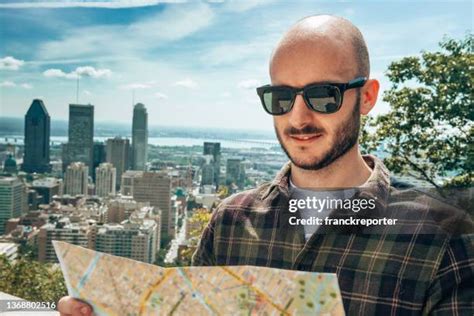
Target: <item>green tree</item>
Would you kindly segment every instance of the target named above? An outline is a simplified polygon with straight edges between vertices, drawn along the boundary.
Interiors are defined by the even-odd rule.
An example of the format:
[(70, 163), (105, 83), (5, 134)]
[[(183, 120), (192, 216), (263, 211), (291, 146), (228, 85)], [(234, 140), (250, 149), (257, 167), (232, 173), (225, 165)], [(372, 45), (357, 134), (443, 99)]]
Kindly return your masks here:
[(18, 248), (18, 256), (24, 258), (31, 260), (35, 260), (38, 256), (38, 247), (30, 244), (26, 242), (21, 242)]
[(57, 302), (63, 296), (67, 295), (67, 292), (64, 279), (61, 271), (57, 265), (46, 264), (31, 260), (26, 257), (21, 257), (13, 262), (8, 260), (5, 256), (0, 256), (0, 291), (31, 301), (40, 301)]
[(473, 46), (474, 40), (473, 34), (468, 34), (464, 39), (458, 40), (445, 38), (439, 43), (441, 50), (434, 52), (422, 52), (421, 57), (407, 57), (391, 63), (386, 73), (392, 84), (391, 88), (384, 93), (383, 100), (390, 104), (390, 111), (386, 114), (373, 118), (364, 118), (365, 128), (361, 134), (361, 143), (366, 152), (382, 146), (388, 155), (384, 160), (387, 167), (395, 173), (411, 175), (429, 182), (438, 189), (442, 187), (467, 187), (473, 184), (473, 146), (472, 142), (474, 131), (473, 119), (474, 117), (473, 102), (474, 62)]
[(194, 229), (189, 232), (189, 237), (187, 247), (181, 251), (180, 255), (181, 259), (178, 265), (185, 266), (191, 265), (192, 256), (199, 242), (201, 236), (204, 230), (211, 218), (212, 214), (205, 208), (196, 209), (193, 214), (189, 221), (193, 225)]
[(172, 263), (165, 263), (166, 256), (169, 250), (169, 246), (168, 248), (163, 248), (158, 251), (156, 255), (156, 258), (154, 264), (163, 267), (173, 267), (176, 265)]

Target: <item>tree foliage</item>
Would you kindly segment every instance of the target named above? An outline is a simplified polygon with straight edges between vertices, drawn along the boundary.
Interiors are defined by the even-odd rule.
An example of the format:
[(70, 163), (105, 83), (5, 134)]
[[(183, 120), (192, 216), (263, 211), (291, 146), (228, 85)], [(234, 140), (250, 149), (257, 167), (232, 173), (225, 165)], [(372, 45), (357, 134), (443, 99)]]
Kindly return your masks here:
[(46, 264), (31, 260), (25, 257), (21, 257), (14, 261), (10, 261), (4, 256), (0, 256), (0, 291), (31, 301), (41, 301), (56, 302), (63, 296), (67, 295), (67, 292), (64, 279), (61, 271), (57, 265)]
[(204, 230), (211, 218), (211, 214), (206, 208), (196, 209), (189, 221), (191, 223), (196, 227), (190, 231), (189, 234), (188, 244), (186, 248), (180, 252), (181, 261), (177, 264), (182, 265), (190, 265), (193, 253), (197, 246), (201, 236)]
[[(473, 184), (473, 147), (472, 142), (474, 131), (473, 89), (474, 75), (474, 56), (473, 51), (474, 37), (469, 33), (463, 40), (445, 39), (439, 43), (441, 50), (434, 52), (423, 51), (420, 57), (407, 57), (391, 63), (386, 73), (392, 84), (391, 88), (384, 93), (383, 100), (390, 104), (390, 111), (375, 118), (366, 118), (364, 122), (366, 127), (361, 134), (361, 144), (364, 149), (369, 151), (382, 146), (388, 156), (383, 160), (388, 168), (396, 173), (409, 174), (429, 182), (435, 187), (452, 186), (465, 187)], [(374, 131), (369, 133), (366, 129)]]

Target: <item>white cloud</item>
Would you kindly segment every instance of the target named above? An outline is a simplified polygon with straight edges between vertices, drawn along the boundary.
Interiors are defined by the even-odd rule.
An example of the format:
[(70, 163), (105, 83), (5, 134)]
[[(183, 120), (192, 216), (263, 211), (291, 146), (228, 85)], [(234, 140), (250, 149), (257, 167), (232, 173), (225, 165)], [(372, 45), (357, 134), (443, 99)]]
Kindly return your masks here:
[(32, 85), (28, 83), (24, 83), (18, 84), (14, 82), (10, 81), (4, 81), (0, 83), (0, 87), (20, 87), (24, 89), (32, 89)]
[(225, 8), (230, 11), (243, 12), (251, 9), (258, 6), (268, 4), (274, 0), (230, 0), (225, 2)]
[(188, 78), (175, 82), (176, 87), (177, 86), (182, 86), (180, 87), (190, 88), (192, 89), (197, 88), (198, 84), (193, 80), (189, 78)]
[(254, 89), (259, 86), (261, 85), (260, 81), (259, 81), (255, 79), (246, 79), (248, 80), (243, 80), (238, 83), (238, 87), (242, 89), (248, 89), (246, 90)]
[(56, 68), (49, 69), (43, 72), (44, 77), (62, 78), (71, 79), (75, 79), (83, 77), (99, 78), (106, 77), (110, 77), (112, 73), (110, 69), (97, 69), (91, 66), (86, 66), (82, 67), (77, 67), (74, 71), (67, 73), (60, 69), (54, 69)]
[(112, 73), (110, 69), (95, 69), (94, 67), (90, 66), (87, 66), (83, 67), (79, 67), (73, 72), (80, 76), (96, 78), (109, 77), (110, 77)]
[(23, 83), (19, 86), (25, 89), (32, 89), (33, 87), (31, 84), (27, 83)]
[(178, 0), (136, 0), (132, 1), (128, 0), (114, 0), (110, 1), (35, 1), (15, 3), (1, 3), (0, 8), (13, 8), (17, 9), (30, 8), (61, 8), (84, 7), (105, 8), (114, 9), (125, 8), (138, 7), (153, 6), (162, 3), (166, 3), (183, 2)]
[(84, 94), (88, 96), (91, 96), (93, 94), (88, 90), (84, 90), (83, 93)]
[(159, 92), (158, 92), (154, 94), (155, 97), (159, 99), (168, 99), (168, 96), (166, 94)]
[(0, 87), (14, 87), (17, 85), (14, 82), (10, 81), (4, 81), (0, 83)]
[(182, 5), (169, 6), (161, 13), (131, 25), (126, 31), (130, 33), (130, 39), (136, 38), (140, 41), (148, 39), (157, 43), (165, 41), (171, 41), (180, 39), (208, 26), (213, 21), (215, 14), (209, 6), (202, 4), (188, 4)]
[(18, 70), (24, 63), (24, 61), (22, 60), (17, 59), (11, 56), (7, 56), (5, 57), (0, 59), (0, 69), (13, 70)]
[(242, 61), (251, 60), (268, 60), (273, 49), (281, 34), (277, 33), (270, 33), (263, 37), (262, 36), (256, 37), (249, 42), (222, 42), (214, 45), (200, 56), (201, 62), (214, 66), (229, 65), (236, 65)]
[(40, 62), (51, 59), (96, 59), (104, 57), (110, 58), (129, 58), (137, 55), (144, 51), (165, 45), (169, 42), (181, 39), (209, 26), (216, 16), (208, 5), (200, 3), (189, 3), (185, 4), (168, 6), (163, 10), (149, 17), (127, 25), (100, 25), (85, 27), (74, 27), (64, 30), (62, 38), (45, 42), (37, 50), (37, 56)]
[(129, 90), (144, 89), (148, 89), (152, 87), (149, 83), (130, 83), (132, 84), (127, 84), (120, 86), (120, 89)]
[(78, 78), (77, 74), (73, 73), (74, 72), (69, 73), (65, 73), (65, 72), (59, 69), (49, 69), (45, 71), (44, 70), (43, 75), (46, 77), (57, 78), (76, 79)]

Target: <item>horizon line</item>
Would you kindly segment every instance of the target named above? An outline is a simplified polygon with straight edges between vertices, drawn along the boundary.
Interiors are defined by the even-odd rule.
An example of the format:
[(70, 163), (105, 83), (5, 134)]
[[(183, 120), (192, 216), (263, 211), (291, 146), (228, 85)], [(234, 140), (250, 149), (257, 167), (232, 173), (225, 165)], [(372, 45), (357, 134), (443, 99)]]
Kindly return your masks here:
[[(214, 126), (190, 125), (165, 125), (167, 124), (162, 125), (150, 124), (147, 128), (164, 128), (162, 127), (169, 128), (185, 128), (208, 129), (215, 129), (233, 131), (238, 131), (242, 130), (246, 131), (263, 132), (273, 132), (273, 129), (261, 129), (241, 127), (237, 128), (230, 127)], [(131, 127), (131, 122), (125, 121), (94, 120), (94, 126), (96, 123), (107, 124), (117, 124), (130, 125)], [(0, 119), (13, 119), (24, 120), (24, 115), (23, 117), (17, 116), (0, 116)], [(51, 117), (51, 121), (68, 123), (70, 121), (67, 119), (52, 119)]]

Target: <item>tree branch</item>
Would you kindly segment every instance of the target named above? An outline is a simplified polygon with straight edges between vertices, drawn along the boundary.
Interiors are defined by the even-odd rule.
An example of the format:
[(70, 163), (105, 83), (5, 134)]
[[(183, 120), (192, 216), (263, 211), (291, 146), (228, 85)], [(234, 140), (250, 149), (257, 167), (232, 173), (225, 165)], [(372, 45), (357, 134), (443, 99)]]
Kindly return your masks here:
[(409, 159), (407, 155), (403, 154), (402, 157), (404, 160), (418, 172), (422, 175), (423, 178), (431, 184), (439, 191), (442, 188), (434, 182), (435, 181), (431, 179), (424, 170), (415, 163)]

